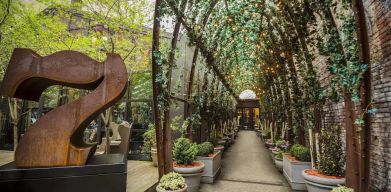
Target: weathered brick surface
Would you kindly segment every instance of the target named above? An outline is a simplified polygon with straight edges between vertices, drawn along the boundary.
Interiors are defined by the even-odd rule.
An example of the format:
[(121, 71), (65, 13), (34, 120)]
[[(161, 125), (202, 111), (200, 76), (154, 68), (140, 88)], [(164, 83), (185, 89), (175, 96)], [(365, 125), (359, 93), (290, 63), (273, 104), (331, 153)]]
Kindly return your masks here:
[[(370, 176), (370, 192), (391, 192), (391, 0), (364, 0), (365, 4), (367, 22), (370, 41), (371, 69), (372, 97), (374, 101), (374, 107), (378, 109), (378, 112), (372, 116), (371, 129)], [(343, 110), (344, 105), (342, 101), (337, 103), (327, 102), (323, 109), (322, 121), (324, 128), (333, 124), (339, 124), (343, 126), (344, 113)], [(322, 86), (327, 86), (330, 75), (327, 71), (324, 58), (320, 57), (314, 61), (314, 65), (318, 67), (319, 71), (319, 75)], [(344, 138), (344, 130), (342, 135)]]
[(366, 2), (367, 17), (370, 39), (371, 59), (372, 91), (372, 97), (375, 102), (375, 107), (380, 110), (372, 117), (371, 143), (371, 164), (370, 175), (371, 191), (391, 191), (391, 15), (390, 6), (391, 4), (389, 0), (372, 0)]

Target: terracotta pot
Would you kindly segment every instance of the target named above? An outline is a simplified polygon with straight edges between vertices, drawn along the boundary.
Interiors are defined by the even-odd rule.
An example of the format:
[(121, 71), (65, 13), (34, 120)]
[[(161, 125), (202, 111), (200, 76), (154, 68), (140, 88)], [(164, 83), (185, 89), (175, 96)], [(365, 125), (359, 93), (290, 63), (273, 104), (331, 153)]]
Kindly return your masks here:
[(152, 147), (151, 150), (151, 156), (154, 167), (157, 167), (158, 165), (157, 150), (157, 148), (156, 147)]
[(205, 166), (204, 162), (196, 161), (194, 162), (200, 165), (199, 166), (189, 167), (179, 167), (174, 165), (173, 167), (174, 171), (180, 174), (185, 178), (186, 184), (188, 187), (187, 191), (190, 192), (197, 192), (199, 188), (202, 174), (204, 170)]
[(185, 187), (182, 189), (172, 191), (166, 190), (162, 190), (157, 187), (156, 186), (156, 191), (159, 192), (186, 192), (187, 190), (187, 186), (185, 183)]
[(345, 178), (334, 178), (322, 177), (308, 174), (308, 173), (305, 172), (311, 169), (307, 169), (302, 171), (302, 176), (304, 177), (308, 192), (330, 192), (332, 189), (341, 185), (345, 185)]

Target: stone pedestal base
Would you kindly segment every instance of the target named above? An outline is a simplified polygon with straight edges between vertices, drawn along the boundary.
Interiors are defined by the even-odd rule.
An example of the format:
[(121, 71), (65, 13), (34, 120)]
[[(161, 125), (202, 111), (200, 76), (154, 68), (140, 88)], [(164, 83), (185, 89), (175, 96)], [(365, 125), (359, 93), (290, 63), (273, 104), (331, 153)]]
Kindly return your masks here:
[(2, 192), (74, 192), (78, 191), (89, 192), (122, 192), (126, 191), (127, 166), (123, 154), (111, 154), (107, 155), (103, 155), (95, 156), (89, 160), (85, 166), (56, 167), (44, 168), (16, 168), (13, 162), (0, 167), (0, 188)]

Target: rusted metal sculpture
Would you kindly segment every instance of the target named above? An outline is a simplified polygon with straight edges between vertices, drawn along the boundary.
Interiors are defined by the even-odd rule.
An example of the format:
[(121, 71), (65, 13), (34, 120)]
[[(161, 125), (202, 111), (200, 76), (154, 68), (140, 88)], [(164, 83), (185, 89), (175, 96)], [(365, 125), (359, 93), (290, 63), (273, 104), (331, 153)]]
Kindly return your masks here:
[(86, 144), (83, 140), (83, 134), (84, 130), (94, 118), (121, 98), (125, 92), (127, 84), (128, 77), (124, 63), (120, 56), (116, 54), (107, 54), (107, 59), (103, 62), (96, 61), (81, 53), (73, 51), (61, 51), (48, 56), (42, 57), (30, 49), (15, 49), (12, 56), (0, 88), (0, 94), (5, 96), (36, 101), (38, 101), (43, 91), (50, 86), (55, 85), (63, 85), (75, 88), (93, 90), (91, 93), (77, 100), (61, 106), (54, 109), (36, 121), (27, 131), (21, 139), (15, 153), (15, 163), (17, 167), (23, 167), (27, 168), (36, 167), (70, 166), (75, 165), (84, 165), (89, 157), (94, 153), (96, 144)]

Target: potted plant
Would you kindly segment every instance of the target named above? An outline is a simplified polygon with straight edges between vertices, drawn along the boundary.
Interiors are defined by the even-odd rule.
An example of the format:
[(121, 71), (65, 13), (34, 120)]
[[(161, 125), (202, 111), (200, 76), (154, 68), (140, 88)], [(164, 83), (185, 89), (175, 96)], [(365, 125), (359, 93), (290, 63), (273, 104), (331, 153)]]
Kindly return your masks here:
[[(271, 150), (271, 155), (274, 163), (279, 163), (278, 164), (278, 165), (276, 164), (276, 166), (280, 167), (281, 164), (281, 171), (282, 169), (282, 159), (283, 159), (282, 155), (288, 150), (289, 146), (289, 142), (286, 141), (282, 139), (280, 139), (275, 142), (275, 147), (268, 148)], [(276, 160), (276, 156), (279, 155), (279, 159)]]
[(144, 141), (142, 148), (142, 152), (150, 152), (151, 154), (152, 161), (154, 166), (157, 167), (158, 163), (157, 162), (157, 154), (156, 139), (156, 135), (155, 128), (153, 124), (149, 124), (148, 129), (143, 135)]
[(284, 171), (283, 170), (283, 156), (284, 152), (283, 151), (279, 151), (275, 157), (274, 156), (274, 161), (275, 165), (280, 172)]
[(294, 144), (290, 149), (290, 154), (284, 154), (283, 157), (283, 173), (291, 187), (295, 190), (306, 190), (306, 185), (304, 179), (304, 178), (301, 174), (303, 170), (312, 168), (311, 167), (310, 156), (310, 150), (306, 147), (298, 144)]
[(198, 191), (202, 174), (206, 165), (200, 161), (195, 161), (196, 155), (198, 152), (196, 144), (190, 142), (190, 140), (184, 137), (177, 139), (175, 143), (174, 142), (173, 153), (174, 162), (173, 167), (174, 171), (182, 175), (185, 179), (189, 192), (193, 192)]
[(350, 188), (343, 186), (338, 186), (340, 187), (332, 188), (334, 189), (330, 192), (353, 192), (355, 191), (351, 188)]
[(156, 191), (159, 192), (186, 192), (187, 188), (187, 186), (185, 182), (185, 180), (180, 174), (173, 172), (163, 175), (159, 182), (159, 183), (156, 188)]
[(319, 165), (318, 170), (314, 169), (309, 169), (303, 170), (302, 174), (304, 178), (309, 192), (330, 192), (334, 188), (345, 184), (345, 180), (344, 176), (345, 170), (344, 171), (345, 161), (344, 156), (342, 148), (342, 142), (340, 136), (341, 132), (339, 126), (334, 126), (327, 130), (323, 129), (320, 136), (321, 147), (321, 151)]
[(266, 140), (271, 138), (271, 134), (270, 129), (263, 129), (261, 132), (263, 133), (261, 135), (262, 141), (266, 142)]
[(265, 147), (269, 149), (270, 148), (274, 146), (274, 143), (272, 139), (267, 139), (265, 142)]
[(204, 142), (204, 143), (197, 145), (198, 149), (197, 158), (198, 161), (202, 161), (205, 165), (205, 168), (202, 174), (201, 181), (201, 182), (208, 183), (213, 183), (216, 178), (220, 172), (221, 164), (221, 154), (222, 152), (218, 150), (216, 152), (212, 143), (208, 142)]

